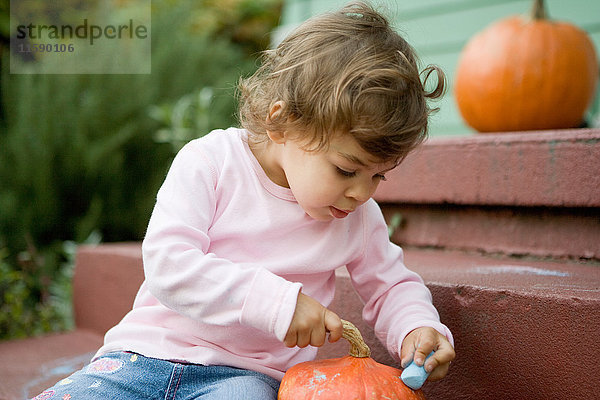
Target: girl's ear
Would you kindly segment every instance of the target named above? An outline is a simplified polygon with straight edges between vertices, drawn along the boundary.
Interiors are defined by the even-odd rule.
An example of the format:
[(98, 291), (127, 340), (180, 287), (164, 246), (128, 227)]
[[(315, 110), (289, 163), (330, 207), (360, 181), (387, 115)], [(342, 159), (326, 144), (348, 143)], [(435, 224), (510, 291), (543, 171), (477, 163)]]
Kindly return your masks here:
[(269, 112), (266, 118), (267, 122), (270, 122), (279, 118), (283, 112), (286, 106), (285, 102), (284, 102), (280, 100), (273, 103), (273, 104), (270, 108)]
[[(266, 118), (266, 122), (270, 123), (274, 120), (278, 120), (283, 112), (285, 108), (285, 103), (282, 101), (277, 101), (272, 105)], [(283, 144), (285, 141), (285, 131), (277, 131), (267, 130), (267, 135), (269, 136), (270, 140), (277, 144)]]

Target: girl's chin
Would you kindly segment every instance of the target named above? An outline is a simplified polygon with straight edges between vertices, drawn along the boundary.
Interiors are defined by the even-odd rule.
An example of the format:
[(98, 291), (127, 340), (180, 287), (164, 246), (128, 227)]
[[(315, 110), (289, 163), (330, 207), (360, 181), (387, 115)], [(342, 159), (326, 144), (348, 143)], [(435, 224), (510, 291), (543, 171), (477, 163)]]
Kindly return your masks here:
[(304, 210), (306, 214), (310, 217), (315, 220), (322, 221), (330, 221), (336, 219), (329, 208), (321, 208), (323, 209)]

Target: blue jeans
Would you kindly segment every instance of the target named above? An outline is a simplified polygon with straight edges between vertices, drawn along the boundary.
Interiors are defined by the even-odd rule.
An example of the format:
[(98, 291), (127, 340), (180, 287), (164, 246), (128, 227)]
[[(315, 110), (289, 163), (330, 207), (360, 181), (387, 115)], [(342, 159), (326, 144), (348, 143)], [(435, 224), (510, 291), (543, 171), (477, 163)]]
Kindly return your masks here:
[(123, 352), (114, 352), (103, 356), (34, 398), (34, 400), (97, 400), (126, 400), (135, 399), (176, 400), (191, 399), (214, 400), (232, 400), (239, 399), (276, 400), (279, 383), (276, 379), (258, 372), (223, 366), (207, 366), (172, 362), (144, 357), (135, 353)]

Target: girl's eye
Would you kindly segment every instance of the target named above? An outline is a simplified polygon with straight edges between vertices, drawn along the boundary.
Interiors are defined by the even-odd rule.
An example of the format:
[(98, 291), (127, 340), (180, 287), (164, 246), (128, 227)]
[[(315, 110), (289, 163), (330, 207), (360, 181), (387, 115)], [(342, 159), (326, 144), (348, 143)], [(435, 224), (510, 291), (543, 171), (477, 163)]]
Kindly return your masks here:
[(376, 173), (375, 178), (380, 180), (382, 181), (386, 181), (387, 179), (384, 174), (377, 174)]
[(345, 177), (354, 177), (356, 174), (356, 172), (352, 171), (347, 171), (338, 167), (336, 167), (337, 172), (341, 175)]

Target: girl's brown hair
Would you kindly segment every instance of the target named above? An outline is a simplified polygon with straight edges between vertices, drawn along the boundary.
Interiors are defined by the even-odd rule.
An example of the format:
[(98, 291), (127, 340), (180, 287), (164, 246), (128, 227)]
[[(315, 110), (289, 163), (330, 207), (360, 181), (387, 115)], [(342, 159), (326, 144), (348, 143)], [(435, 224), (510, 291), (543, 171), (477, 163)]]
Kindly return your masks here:
[[(333, 133), (350, 133), (363, 149), (380, 161), (400, 161), (427, 136), (429, 114), (433, 112), (426, 100), (440, 97), (445, 89), (445, 76), (437, 66), (429, 66), (420, 72), (415, 51), (403, 38), (392, 29), (386, 18), (363, 2), (350, 4), (338, 11), (309, 19), (283, 40), (276, 49), (264, 52), (262, 66), (249, 78), (240, 80), (239, 89), (240, 110), (239, 115), (242, 126), (250, 131), (254, 140), (265, 139), (267, 130), (302, 132), (311, 151), (326, 148)], [(281, 100), (285, 106), (276, 118), (267, 118), (271, 105)], [(430, 92), (424, 86), (433, 73), (438, 78)]]

